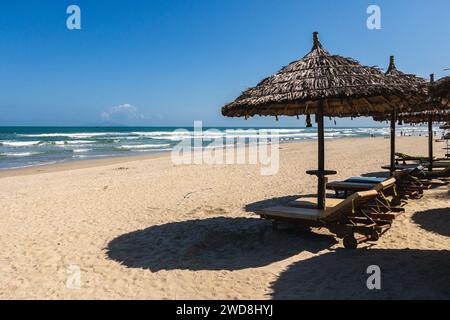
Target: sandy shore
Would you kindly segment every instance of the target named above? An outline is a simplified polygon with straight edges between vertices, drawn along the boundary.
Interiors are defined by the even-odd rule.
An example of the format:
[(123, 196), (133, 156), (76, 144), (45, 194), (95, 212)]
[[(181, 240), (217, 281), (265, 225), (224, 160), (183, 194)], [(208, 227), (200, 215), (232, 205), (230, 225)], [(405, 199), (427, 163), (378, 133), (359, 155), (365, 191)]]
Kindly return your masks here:
[[(0, 298), (89, 299), (205, 299), (391, 298), (450, 298), (450, 196), (447, 186), (430, 190), (423, 199), (409, 202), (406, 213), (395, 221), (392, 229), (374, 246), (366, 245), (356, 251), (347, 251), (329, 235), (321, 231), (306, 234), (294, 230), (272, 231), (270, 224), (251, 214), (251, 209), (269, 199), (315, 193), (316, 179), (305, 174), (306, 169), (316, 168), (316, 141), (281, 145), (279, 173), (273, 176), (262, 176), (258, 165), (173, 165), (169, 155), (145, 156), (137, 158), (117, 158), (0, 172)], [(326, 168), (338, 170), (335, 179), (381, 171), (380, 166), (388, 163), (389, 140), (381, 138), (330, 140), (326, 142)], [(398, 139), (398, 150), (406, 153), (427, 154), (427, 137), (405, 137)], [(367, 267), (374, 264), (380, 266), (382, 273), (382, 290), (372, 292), (366, 288)], [(79, 288), (67, 284), (78, 266), (81, 272)], [(437, 155), (443, 155), (442, 144), (436, 144)]]

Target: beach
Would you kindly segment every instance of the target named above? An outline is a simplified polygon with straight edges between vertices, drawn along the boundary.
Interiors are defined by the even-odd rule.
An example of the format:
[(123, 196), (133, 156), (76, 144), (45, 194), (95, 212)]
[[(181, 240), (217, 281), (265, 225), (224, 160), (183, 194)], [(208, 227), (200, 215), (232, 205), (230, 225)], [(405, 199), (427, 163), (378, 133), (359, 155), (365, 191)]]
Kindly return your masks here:
[[(259, 218), (252, 211), (265, 205), (316, 192), (316, 178), (308, 175), (304, 171), (317, 168), (317, 141), (310, 141), (280, 144), (279, 172), (271, 176), (260, 175), (260, 166), (248, 164), (223, 165), (176, 165), (172, 163), (170, 153), (90, 160), (12, 170), (1, 170), (0, 179), (0, 299), (312, 299), (346, 298), (365, 299), (450, 298), (450, 195), (447, 186), (428, 190), (422, 199), (409, 201), (405, 213), (396, 219), (391, 229), (375, 244), (365, 243), (357, 250), (345, 250), (340, 242), (323, 229), (308, 233), (290, 228), (274, 231), (270, 223)], [(380, 172), (389, 161), (389, 139), (378, 137), (326, 140), (326, 168), (339, 172), (331, 180)], [(426, 155), (428, 137), (398, 137), (397, 152)], [(380, 266), (382, 276), (382, 290), (369, 290), (366, 285), (367, 269), (371, 265)], [(80, 269), (79, 286), (71, 287), (68, 282), (71, 272)], [(435, 143), (436, 156), (443, 156), (443, 143)]]

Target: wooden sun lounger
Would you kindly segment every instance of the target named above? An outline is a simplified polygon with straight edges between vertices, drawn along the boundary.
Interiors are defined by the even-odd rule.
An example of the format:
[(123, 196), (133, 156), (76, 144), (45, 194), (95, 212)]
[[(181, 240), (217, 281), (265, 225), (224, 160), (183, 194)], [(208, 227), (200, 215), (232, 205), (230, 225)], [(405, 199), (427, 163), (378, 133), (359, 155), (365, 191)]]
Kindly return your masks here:
[[(431, 172), (425, 169), (424, 165), (420, 164), (413, 168), (408, 166), (409, 169), (398, 170), (394, 172), (394, 177), (396, 177), (400, 184), (399, 187), (399, 191), (402, 191), (402, 186), (405, 191), (407, 191), (407, 195), (417, 199), (421, 197), (423, 193), (423, 190), (428, 189), (434, 186), (445, 185), (449, 183), (443, 179), (450, 177), (450, 173), (446, 170), (434, 170)], [(395, 175), (401, 172), (405, 171), (409, 171), (407, 176), (403, 179)], [(417, 190), (418, 194), (413, 191)], [(387, 168), (390, 166), (386, 166), (386, 170)]]
[(426, 171), (425, 169), (424, 174), (427, 179), (434, 179), (445, 178), (449, 178), (450, 176), (450, 165), (440, 170)]
[(377, 241), (384, 232), (389, 229), (396, 214), (385, 213), (381, 213), (375, 210), (372, 205), (380, 194), (375, 190), (370, 190), (355, 193), (343, 200), (337, 200), (332, 203), (329, 202), (323, 210), (314, 208), (315, 202), (313, 199), (304, 200), (304, 207), (299, 207), (302, 201), (299, 201), (299, 206), (277, 206), (261, 209), (256, 212), (263, 218), (272, 221), (275, 229), (279, 223), (287, 223), (310, 227), (325, 227), (338, 237), (344, 239), (344, 247), (355, 249), (359, 243), (369, 240)]
[[(400, 192), (403, 186), (407, 188), (403, 188), (409, 193), (406, 194), (416, 199), (417, 194), (413, 190), (419, 190), (419, 199), (422, 195), (424, 189), (428, 189), (432, 186), (446, 185), (448, 182), (444, 180), (450, 176), (450, 172), (447, 170), (434, 170), (431, 172), (427, 170), (424, 167), (425, 164), (420, 164), (414, 168), (406, 169), (410, 171), (407, 176), (399, 187)], [(404, 170), (394, 171), (394, 177), (396, 177), (399, 182), (403, 180), (396, 176), (399, 172), (405, 171)], [(411, 193), (408, 191), (413, 191), (413, 193)]]
[[(429, 188), (430, 184), (424, 185), (418, 178), (414, 177), (414, 173), (420, 172), (423, 168), (419, 165), (414, 168), (395, 171), (392, 177), (396, 179), (396, 188), (394, 192), (384, 191), (386, 195), (392, 196), (395, 198), (391, 206), (396, 207), (401, 204), (405, 204), (405, 202), (400, 200), (406, 200), (409, 198), (418, 199), (423, 196), (423, 190)], [(356, 183), (360, 184), (364, 183), (373, 186), (388, 179), (384, 178), (362, 177), (351, 177), (342, 182), (338, 183), (332, 182), (330, 185), (330, 190), (335, 183), (338, 187), (345, 188), (345, 183)], [(354, 186), (352, 186), (353, 190)]]
[(444, 169), (450, 166), (450, 161), (446, 159), (438, 159), (435, 161), (433, 161), (433, 168), (444, 168)]
[[(395, 160), (397, 165), (400, 165), (400, 162), (403, 162), (402, 165), (413, 165), (419, 163), (425, 165), (429, 165), (429, 157), (421, 157), (409, 156), (405, 155), (402, 157), (397, 157)], [(450, 161), (450, 157), (449, 159), (450, 154), (446, 154), (444, 158), (439, 158), (433, 157), (433, 167), (440, 168), (442, 168), (450, 164), (446, 162)], [(410, 164), (406, 162), (411, 161), (417, 162), (416, 163)], [(395, 154), (398, 155), (400, 154)]]
[[(419, 164), (416, 163), (412, 164), (396, 164), (394, 167), (395, 170), (399, 170), (414, 169), (418, 167), (419, 166), (426, 166), (426, 164), (421, 163)], [(389, 165), (383, 165), (381, 168), (385, 170), (390, 170), (391, 168), (391, 166)]]
[(377, 191), (381, 191), (394, 186), (396, 180), (395, 178), (381, 179), (377, 182), (373, 180), (371, 181), (361, 179), (360, 182), (355, 181), (359, 178), (354, 178), (354, 180), (337, 181), (331, 182), (327, 184), (327, 188), (334, 191), (338, 190), (339, 191), (363, 191), (373, 189)]
[[(344, 196), (345, 198), (350, 194), (355, 192), (369, 190), (373, 189), (379, 192), (380, 196), (378, 200), (379, 209), (383, 211), (389, 211), (404, 212), (403, 206), (407, 202), (402, 202), (402, 198), (398, 196), (396, 182), (396, 178), (388, 178), (377, 182), (371, 181), (359, 180), (362, 182), (356, 182), (347, 180), (343, 181), (336, 181), (327, 183), (326, 188), (335, 192), (337, 198)], [(388, 196), (393, 198), (388, 200)]]
[(419, 156), (413, 156), (402, 153), (395, 153), (396, 159), (397, 162), (402, 161), (403, 161), (404, 164), (406, 164), (406, 161), (415, 161), (424, 162), (429, 160), (429, 157)]

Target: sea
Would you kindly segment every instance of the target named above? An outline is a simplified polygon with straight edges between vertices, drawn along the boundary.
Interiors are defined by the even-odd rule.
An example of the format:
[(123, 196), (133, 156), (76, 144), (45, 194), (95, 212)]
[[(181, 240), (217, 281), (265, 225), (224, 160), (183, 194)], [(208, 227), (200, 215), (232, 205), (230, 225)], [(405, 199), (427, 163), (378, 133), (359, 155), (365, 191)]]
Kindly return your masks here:
[[(313, 140), (317, 138), (317, 128), (309, 128), (203, 128), (200, 133), (189, 127), (180, 128), (170, 127), (0, 127), (0, 170), (19, 168), (64, 162), (85, 159), (94, 159), (98, 158), (169, 152), (180, 143), (195, 139), (201, 139), (201, 147), (206, 147), (214, 141), (221, 139), (227, 143), (233, 142), (245, 143), (261, 134), (261, 130), (267, 130), (282, 143)], [(334, 139), (354, 137), (389, 136), (389, 127), (331, 127), (325, 129), (325, 139)], [(427, 127), (405, 127), (397, 128), (397, 135), (427, 135)]]

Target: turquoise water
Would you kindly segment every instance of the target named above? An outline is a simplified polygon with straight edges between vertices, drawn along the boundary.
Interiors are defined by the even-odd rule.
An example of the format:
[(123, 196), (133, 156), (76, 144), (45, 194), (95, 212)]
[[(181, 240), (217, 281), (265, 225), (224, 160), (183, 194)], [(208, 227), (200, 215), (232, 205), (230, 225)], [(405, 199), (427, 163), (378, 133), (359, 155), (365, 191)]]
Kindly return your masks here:
[[(90, 159), (114, 156), (121, 156), (170, 151), (177, 144), (188, 139), (193, 139), (193, 128), (149, 127), (0, 127), (0, 169), (16, 168), (83, 159)], [(218, 128), (213, 131), (208, 128), (204, 128), (201, 136), (203, 141), (201, 145), (206, 146), (214, 139), (224, 139), (224, 144), (234, 140), (245, 143), (249, 139), (258, 136), (258, 131), (241, 128)], [(327, 139), (350, 137), (386, 136), (390, 133), (387, 128), (343, 128), (334, 127), (326, 129), (325, 135)], [(309, 140), (317, 138), (317, 132), (315, 128), (279, 128), (270, 130), (282, 142)], [(401, 130), (414, 134), (420, 134), (426, 132), (426, 128), (409, 127)]]

